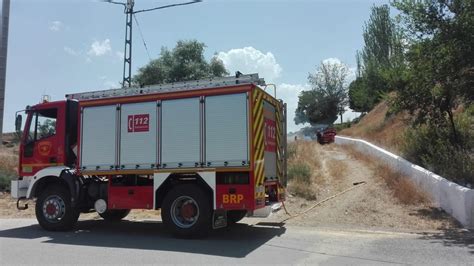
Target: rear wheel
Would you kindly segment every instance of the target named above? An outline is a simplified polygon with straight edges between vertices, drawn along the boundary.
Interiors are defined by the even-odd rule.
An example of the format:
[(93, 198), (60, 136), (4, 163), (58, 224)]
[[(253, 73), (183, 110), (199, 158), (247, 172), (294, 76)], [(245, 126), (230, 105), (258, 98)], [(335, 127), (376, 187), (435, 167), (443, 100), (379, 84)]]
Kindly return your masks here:
[(71, 230), (79, 219), (80, 211), (72, 207), (70, 193), (68, 189), (59, 185), (52, 185), (47, 187), (42, 191), (37, 200), (35, 210), (36, 217), (41, 227), (50, 231), (64, 231)]
[(247, 212), (246, 210), (232, 210), (227, 212), (227, 221), (229, 225), (235, 224), (236, 223), (243, 219), (246, 216)]
[(112, 222), (117, 222), (121, 220), (127, 216), (130, 212), (130, 209), (113, 209), (111, 210), (107, 210), (103, 213), (99, 213), (99, 217), (100, 215), (104, 220)]
[(206, 235), (211, 228), (212, 214), (211, 200), (203, 190), (199, 186), (191, 184), (186, 184), (177, 186), (170, 191), (164, 198), (162, 206), (162, 219), (165, 227), (178, 237), (197, 237)]

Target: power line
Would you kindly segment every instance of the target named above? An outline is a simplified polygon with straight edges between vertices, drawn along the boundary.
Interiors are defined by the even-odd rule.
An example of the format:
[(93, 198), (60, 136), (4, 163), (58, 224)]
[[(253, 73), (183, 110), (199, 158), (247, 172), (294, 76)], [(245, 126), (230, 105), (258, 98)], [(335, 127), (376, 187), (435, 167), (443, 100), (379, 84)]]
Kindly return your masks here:
[(147, 54), (149, 58), (150, 62), (152, 60), (145, 40), (141, 29), (135, 14), (133, 14), (134, 19), (137, 25), (141, 38)]
[(193, 4), (198, 2), (202, 2), (202, 0), (195, 0), (197, 1), (193, 1), (182, 3), (166, 5), (158, 7), (147, 9), (140, 10), (136, 11), (134, 11), (134, 13), (138, 13), (150, 11), (161, 9), (173, 7), (187, 5)]

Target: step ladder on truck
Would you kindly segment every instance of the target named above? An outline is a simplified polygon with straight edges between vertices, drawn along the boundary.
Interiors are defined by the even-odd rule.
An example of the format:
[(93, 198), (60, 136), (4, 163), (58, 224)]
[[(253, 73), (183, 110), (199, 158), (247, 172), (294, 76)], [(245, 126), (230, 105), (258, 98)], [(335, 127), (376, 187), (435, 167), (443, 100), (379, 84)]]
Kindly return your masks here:
[[(285, 197), (283, 183), (286, 178), (286, 105), (265, 91), (265, 82), (257, 74), (243, 75), (239, 73), (235, 76), (186, 82), (68, 94), (63, 101), (45, 102), (25, 108), (26, 118), (20, 147), (19, 178), (12, 181), (12, 197), (18, 198), (17, 207), (24, 210), (28, 205), (23, 202), (36, 199), (35, 211), (38, 222), (45, 230), (69, 230), (73, 228), (81, 213), (95, 211), (106, 220), (121, 220), (133, 209), (161, 210), (162, 220), (166, 229), (179, 236), (192, 236), (205, 234), (209, 229), (224, 227), (240, 220), (245, 216), (268, 215), (272, 205), (283, 201)], [(17, 128), (21, 131), (22, 117), (18, 114), (16, 122)]]

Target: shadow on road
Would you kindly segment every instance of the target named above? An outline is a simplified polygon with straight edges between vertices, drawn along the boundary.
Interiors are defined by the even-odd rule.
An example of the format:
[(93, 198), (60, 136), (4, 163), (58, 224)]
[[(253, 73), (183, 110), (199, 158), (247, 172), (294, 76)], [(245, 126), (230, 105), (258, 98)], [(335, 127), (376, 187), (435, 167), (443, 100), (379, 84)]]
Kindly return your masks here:
[(440, 221), (445, 221), (446, 223), (450, 223), (452, 227), (455, 227), (462, 228), (462, 225), (442, 209), (434, 207), (424, 207), (426, 208), (419, 209), (409, 214), (411, 216), (417, 216), (423, 219), (428, 219)]
[(271, 239), (282, 235), (287, 230), (283, 227), (275, 227), (253, 226), (245, 224), (237, 224), (231, 227), (212, 231), (208, 238), (202, 239), (177, 239), (172, 237), (164, 228), (161, 222), (146, 222), (124, 221), (117, 223), (110, 223), (100, 220), (92, 221), (79, 221), (74, 231), (68, 232), (50, 232), (44, 230), (37, 225), (33, 225), (0, 231), (0, 237), (10, 238), (33, 239), (45, 237), (50, 239), (43, 241), (43, 243), (49, 243), (101, 247), (167, 251), (202, 254), (219, 256), (240, 258), (245, 256), (261, 246)]
[(453, 227), (447, 228), (438, 228), (439, 232), (433, 233), (421, 233), (421, 239), (430, 240), (435, 243), (441, 243), (446, 246), (452, 246), (467, 247), (470, 253), (474, 255), (474, 231), (467, 229), (463, 229), (461, 224), (444, 211), (441, 209), (432, 207), (428, 207), (430, 208), (421, 209), (414, 213), (410, 213), (410, 215), (414, 215), (435, 220), (444, 221), (450, 221)]
[(455, 228), (453, 229), (443, 229), (438, 233), (422, 233), (421, 239), (429, 240), (433, 243), (441, 243), (445, 246), (449, 246), (466, 247), (468, 248), (470, 253), (474, 255), (474, 231), (466, 229), (459, 229)]

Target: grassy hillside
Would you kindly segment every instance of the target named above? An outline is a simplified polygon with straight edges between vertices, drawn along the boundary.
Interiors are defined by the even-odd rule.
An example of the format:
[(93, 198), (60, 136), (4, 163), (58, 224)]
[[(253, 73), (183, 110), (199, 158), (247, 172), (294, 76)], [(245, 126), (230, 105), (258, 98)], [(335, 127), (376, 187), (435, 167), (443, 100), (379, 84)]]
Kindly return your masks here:
[(341, 135), (350, 136), (364, 139), (394, 152), (398, 153), (402, 150), (404, 134), (409, 126), (410, 118), (409, 116), (403, 113), (392, 115), (388, 115), (389, 107), (386, 101), (383, 101), (377, 105), (356, 124), (352, 124), (350, 128), (347, 128), (338, 133)]
[(383, 101), (377, 105), (358, 122), (339, 132), (340, 135), (349, 136), (364, 139), (389, 150), (404, 157), (410, 161), (426, 168), (461, 185), (471, 187), (474, 185), (474, 155), (473, 151), (474, 141), (474, 123), (473, 108), (467, 109), (461, 106), (455, 112), (455, 122), (459, 136), (462, 140), (462, 145), (456, 146), (449, 141), (449, 129), (442, 129), (426, 125), (412, 126), (412, 118), (405, 113), (393, 114), (389, 114), (389, 107), (387, 101)]

